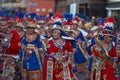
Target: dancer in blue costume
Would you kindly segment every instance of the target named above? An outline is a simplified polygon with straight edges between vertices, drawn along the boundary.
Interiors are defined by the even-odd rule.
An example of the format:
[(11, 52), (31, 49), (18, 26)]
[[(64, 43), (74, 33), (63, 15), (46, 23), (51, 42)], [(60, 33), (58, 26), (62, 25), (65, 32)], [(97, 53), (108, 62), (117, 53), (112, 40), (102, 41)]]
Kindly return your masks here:
[[(85, 78), (84, 71), (85, 73), (86, 64), (87, 60), (85, 56), (86, 55), (84, 50), (85, 48), (85, 39), (83, 35), (78, 29), (78, 23), (79, 21), (77, 17), (76, 16), (73, 20), (72, 28), (74, 31), (75, 37), (74, 35), (75, 42), (74, 40), (75, 44), (74, 46), (75, 48), (74, 58), (75, 68), (73, 70), (74, 73), (78, 73), (76, 75), (78, 78), (79, 80), (79, 78), (82, 77), (82, 80), (86, 79)], [(83, 74), (82, 75), (84, 75), (84, 79), (81, 75), (82, 72)], [(79, 76), (80, 76), (80, 77), (78, 77)]]
[[(23, 56), (23, 64), (22, 68), (23, 66), (24, 79), (27, 80), (40, 80), (40, 76), (41, 72), (42, 68), (41, 70), (42, 67), (40, 59), (40, 54), (42, 54), (42, 42), (40, 40), (40, 35), (36, 33), (35, 32), (35, 25), (37, 24), (33, 23), (29, 22), (27, 26), (27, 29), (26, 34), (23, 39), (22, 42), (23, 42), (22, 44), (24, 45)], [(30, 16), (34, 17), (35, 15), (36, 17), (35, 13), (30, 13)], [(33, 19), (33, 22), (35, 22), (34, 19), (35, 18), (31, 18)]]

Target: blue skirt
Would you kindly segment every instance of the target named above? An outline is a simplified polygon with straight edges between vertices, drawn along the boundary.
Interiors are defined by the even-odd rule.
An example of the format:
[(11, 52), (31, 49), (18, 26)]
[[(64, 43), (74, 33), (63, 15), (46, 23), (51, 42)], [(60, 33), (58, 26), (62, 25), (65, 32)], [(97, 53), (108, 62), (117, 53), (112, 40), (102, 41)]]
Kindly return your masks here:
[(29, 54), (25, 53), (25, 57), (23, 61), (23, 69), (32, 70), (40, 70), (40, 63), (35, 52), (34, 53), (27, 55)]
[(74, 55), (74, 60), (75, 64), (78, 63), (76, 64), (81, 64), (87, 61), (85, 57), (84, 58), (84, 53), (82, 53), (82, 52), (78, 46), (76, 47), (76, 51)]

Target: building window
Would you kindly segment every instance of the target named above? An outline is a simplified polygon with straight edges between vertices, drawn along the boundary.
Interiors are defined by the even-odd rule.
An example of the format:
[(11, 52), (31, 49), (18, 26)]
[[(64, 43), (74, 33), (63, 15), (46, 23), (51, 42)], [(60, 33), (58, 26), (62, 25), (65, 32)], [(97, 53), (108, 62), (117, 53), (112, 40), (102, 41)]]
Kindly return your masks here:
[(52, 9), (48, 9), (48, 12), (52, 12)]
[(47, 10), (44, 8), (42, 8), (41, 11), (44, 12)]

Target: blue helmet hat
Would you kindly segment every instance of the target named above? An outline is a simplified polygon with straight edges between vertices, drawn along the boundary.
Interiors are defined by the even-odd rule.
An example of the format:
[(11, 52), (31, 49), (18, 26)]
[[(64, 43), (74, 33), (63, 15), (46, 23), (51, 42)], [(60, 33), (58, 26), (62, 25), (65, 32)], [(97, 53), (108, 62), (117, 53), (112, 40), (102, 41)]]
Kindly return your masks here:
[(46, 17), (47, 16), (41, 15), (37, 15), (39, 16), (36, 16), (37, 23), (43, 23), (44, 25)]
[(30, 13), (26, 15), (27, 22), (27, 26), (30, 27), (36, 27), (37, 20), (36, 19), (37, 14), (33, 12), (34, 13)]
[(115, 32), (113, 28), (108, 26), (105, 26), (103, 29), (103, 30), (100, 35), (99, 38), (101, 40), (102, 40), (106, 37), (104, 36), (107, 36), (115, 37)]
[(49, 13), (46, 17), (47, 20), (47, 24), (53, 24), (53, 16), (54, 14), (53, 13)]
[(80, 18), (80, 20), (84, 22), (88, 21), (88, 17), (86, 15), (82, 14), (80, 14), (76, 13), (75, 16)]
[(105, 21), (105, 19), (101, 17), (99, 18), (98, 19), (98, 26), (101, 27), (102, 26), (103, 28)]
[(25, 27), (24, 26), (23, 24), (25, 13), (21, 12), (17, 12), (16, 17), (16, 25), (15, 26)]

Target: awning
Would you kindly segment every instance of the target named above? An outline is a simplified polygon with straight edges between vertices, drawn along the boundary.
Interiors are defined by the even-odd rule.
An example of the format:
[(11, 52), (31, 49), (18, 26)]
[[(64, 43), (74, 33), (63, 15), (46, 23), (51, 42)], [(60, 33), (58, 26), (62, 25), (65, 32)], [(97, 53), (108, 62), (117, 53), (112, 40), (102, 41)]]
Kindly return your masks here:
[(106, 10), (120, 10), (120, 7), (113, 7), (115, 8), (110, 7), (106, 7)]

